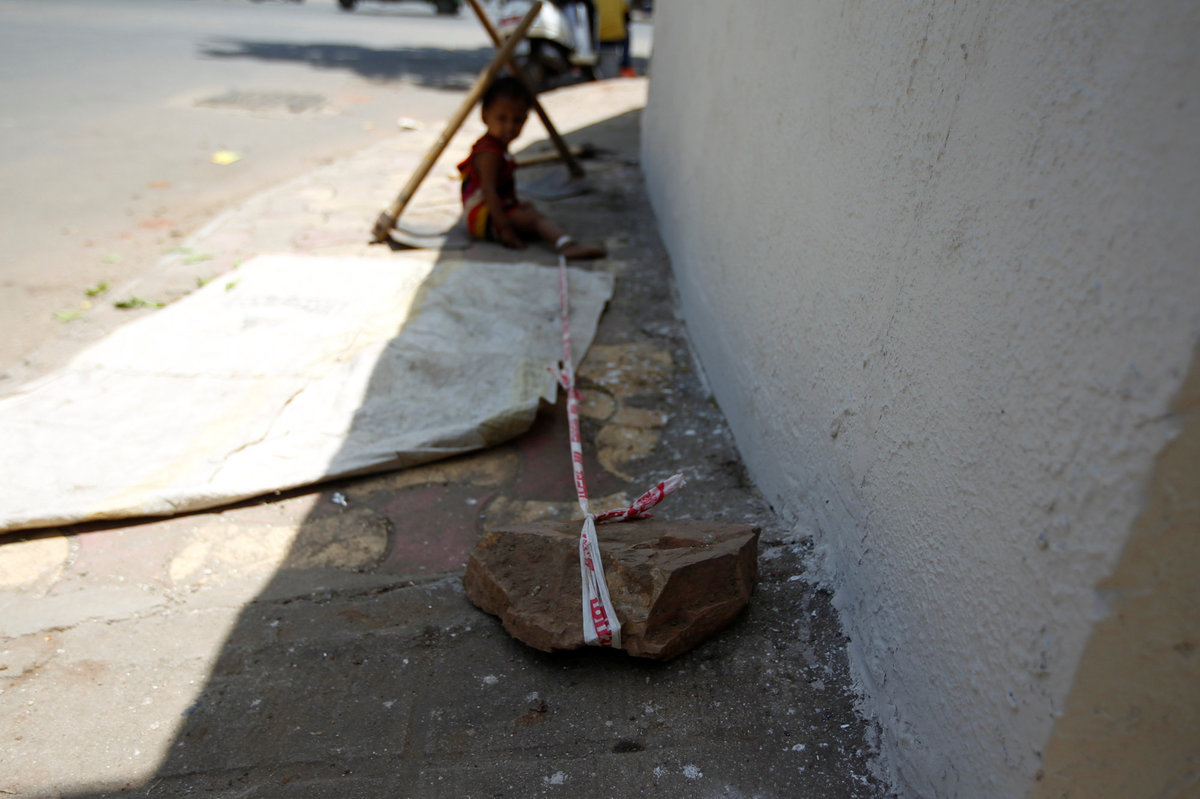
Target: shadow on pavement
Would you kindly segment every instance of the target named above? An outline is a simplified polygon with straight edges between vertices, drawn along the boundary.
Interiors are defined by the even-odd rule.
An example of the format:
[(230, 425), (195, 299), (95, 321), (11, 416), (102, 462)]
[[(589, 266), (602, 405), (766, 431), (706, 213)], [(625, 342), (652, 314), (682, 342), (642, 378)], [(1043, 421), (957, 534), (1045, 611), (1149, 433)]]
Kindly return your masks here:
[[(218, 59), (248, 59), (297, 62), (321, 69), (350, 71), (364, 78), (379, 81), (404, 81), (428, 88), (450, 90), (468, 90), (494, 54), (494, 49), (457, 50), (437, 48), (410, 48), (378, 49), (335, 43), (294, 43), (222, 39), (207, 44), (200, 52), (203, 57)], [(558, 88), (588, 80), (581, 74), (554, 77), (546, 88)], [(649, 68), (649, 59), (634, 56), (631, 63), (638, 74), (646, 74)]]
[[(883, 794), (868, 773), (869, 729), (854, 713), (840, 631), (827, 595), (802, 579), (805, 544), (785, 539), (766, 504), (747, 481), (732, 437), (693, 365), (683, 324), (675, 312), (669, 261), (657, 237), (636, 162), (638, 114), (629, 114), (568, 135), (570, 143), (591, 142), (613, 155), (587, 164), (594, 193), (541, 206), (580, 238), (605, 238), (611, 258), (594, 266), (615, 273), (616, 289), (579, 377), (590, 407), (583, 433), (591, 497), (625, 494), (628, 500), (673, 471), (686, 471), (690, 484), (661, 507), (661, 518), (698, 518), (763, 525), (759, 588), (747, 611), (730, 628), (669, 663), (647, 662), (600, 649), (548, 655), (521, 644), (469, 603), (461, 589), (462, 564), (478, 533), (520, 518), (576, 518), (563, 404), (543, 408), (529, 433), (485, 451), (398, 472), (339, 481), (323, 487), (320, 500), (304, 520), (286, 564), (242, 611), (195, 702), (186, 710), (157, 774), (143, 785), (85, 795), (344, 797), (716, 796), (876, 797)], [(477, 244), (466, 258), (554, 264), (551, 253), (534, 245), (522, 254)], [(462, 255), (442, 252), (439, 270)], [(389, 391), (386, 379), (370, 391)]]
[(408, 81), (427, 88), (454, 90), (462, 90), (470, 87), (482, 69), (489, 63), (494, 51), (490, 48), (478, 48), (474, 50), (455, 50), (431, 47), (379, 49), (329, 42), (294, 43), (229, 39), (218, 39), (206, 44), (200, 52), (203, 57), (218, 59), (251, 59), (273, 62), (298, 62), (320, 69), (348, 71), (367, 79), (382, 81)]

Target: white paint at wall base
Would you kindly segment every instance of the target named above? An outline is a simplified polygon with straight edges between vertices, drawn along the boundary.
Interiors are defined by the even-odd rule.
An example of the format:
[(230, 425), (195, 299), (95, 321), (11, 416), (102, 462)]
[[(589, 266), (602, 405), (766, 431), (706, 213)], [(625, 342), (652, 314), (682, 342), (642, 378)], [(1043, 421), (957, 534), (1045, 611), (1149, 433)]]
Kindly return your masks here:
[(1176, 431), (1168, 409), (1200, 342), (1200, 5), (1184, 2), (926, 0), (913, 2), (659, 0), (650, 99), (644, 120), (643, 163), (694, 341), (755, 479), (779, 509), (814, 534), (845, 625), (868, 708), (880, 718), (885, 755), (898, 789), (915, 796), (1014, 797), (1027, 793), (1093, 625), (1106, 611), (1094, 585), (1112, 570), (1129, 535), (1154, 458)]

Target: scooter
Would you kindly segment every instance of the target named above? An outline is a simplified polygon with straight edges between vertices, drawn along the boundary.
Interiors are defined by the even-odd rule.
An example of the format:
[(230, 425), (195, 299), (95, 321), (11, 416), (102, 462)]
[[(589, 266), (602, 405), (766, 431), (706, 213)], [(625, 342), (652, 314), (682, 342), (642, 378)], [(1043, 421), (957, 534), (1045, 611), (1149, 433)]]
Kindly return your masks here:
[[(542, 7), (524, 40), (518, 44), (514, 59), (532, 84), (540, 88), (546, 86), (555, 78), (569, 74), (578, 68), (587, 80), (594, 79), (598, 56), (594, 10), (592, 3), (579, 0), (547, 0)], [(499, 33), (506, 37), (514, 30), (532, 4), (529, 0), (500, 0), (492, 13), (493, 21)]]

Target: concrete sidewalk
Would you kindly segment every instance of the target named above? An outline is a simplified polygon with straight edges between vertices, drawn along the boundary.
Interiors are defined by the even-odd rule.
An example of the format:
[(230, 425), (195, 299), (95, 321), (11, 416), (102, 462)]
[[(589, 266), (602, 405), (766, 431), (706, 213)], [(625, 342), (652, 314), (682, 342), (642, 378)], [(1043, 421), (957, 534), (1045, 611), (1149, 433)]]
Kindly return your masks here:
[[(638, 127), (647, 85), (639, 79), (577, 85), (544, 96), (547, 111), (571, 143), (594, 143), (602, 155), (586, 164), (594, 192), (540, 206), (580, 239), (606, 242), (611, 256), (593, 266), (616, 276), (616, 289), (593, 346), (577, 370), (585, 401), (584, 439), (591, 496), (616, 504), (678, 470), (690, 481), (656, 515), (761, 525), (760, 584), (747, 612), (730, 628), (673, 661), (656, 664), (597, 649), (551, 656), (523, 646), (465, 599), (460, 582), (467, 553), (480, 532), (514, 520), (576, 518), (563, 405), (545, 409), (531, 432), (500, 447), (400, 472), (346, 480), (212, 512), (141, 523), (97, 524), (0, 538), (0, 794), (17, 796), (576, 797), (644, 796), (881, 797), (888, 793), (874, 776), (874, 726), (855, 713), (841, 633), (827, 595), (804, 579), (807, 541), (794, 539), (749, 483), (727, 427), (695, 364), (673, 297), (670, 264), (657, 234), (638, 168)], [(366, 244), (370, 227), (441, 130), (432, 119), (425, 126), (253, 198), (215, 221), (126, 293), (166, 302), (261, 252), (303, 252), (395, 256), (387, 246)], [(458, 216), (457, 181), (451, 169), (482, 129), (474, 114), (404, 215), (405, 224), (447, 228)], [(49, 364), (130, 317), (115, 310), (99, 309), (32, 364)], [(478, 244), (429, 257), (555, 263), (548, 248), (519, 252)], [(549, 148), (534, 119), (515, 151)]]

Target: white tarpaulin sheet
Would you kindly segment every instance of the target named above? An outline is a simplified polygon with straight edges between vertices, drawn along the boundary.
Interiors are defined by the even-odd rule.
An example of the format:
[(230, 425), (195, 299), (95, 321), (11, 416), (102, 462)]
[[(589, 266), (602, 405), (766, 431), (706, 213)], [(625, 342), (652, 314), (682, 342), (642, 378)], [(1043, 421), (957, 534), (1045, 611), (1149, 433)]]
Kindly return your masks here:
[[(176, 303), (121, 328), (57, 372), (0, 401), (0, 531), (99, 519), (166, 514), (217, 506), (339, 476), (407, 466), (499, 443), (527, 430), (541, 398), (553, 401), (558, 384), (548, 367), (562, 357), (556, 270), (531, 264), (433, 263), (415, 258), (281, 256), (258, 257)], [(572, 334), (582, 355), (590, 344), (613, 283), (610, 275), (571, 269), (570, 284)]]

